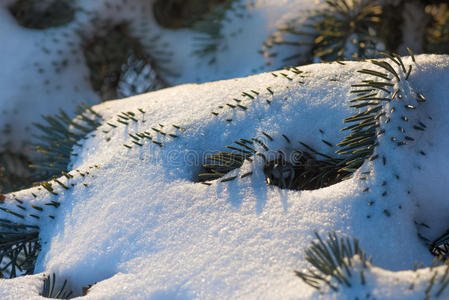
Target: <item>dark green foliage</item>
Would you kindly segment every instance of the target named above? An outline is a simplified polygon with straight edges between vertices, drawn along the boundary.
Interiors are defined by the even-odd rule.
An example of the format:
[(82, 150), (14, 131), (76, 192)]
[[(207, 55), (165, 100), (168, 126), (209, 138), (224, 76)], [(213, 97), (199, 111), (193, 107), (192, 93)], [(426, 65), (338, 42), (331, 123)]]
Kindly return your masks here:
[(35, 29), (45, 29), (51, 27), (56, 27), (65, 25), (73, 20), (75, 13), (75, 9), (71, 0), (16, 0), (13, 4), (8, 7), (11, 13), (15, 18), (19, 24), (25, 27)]
[(345, 159), (330, 156), (319, 152), (304, 143), (301, 143), (302, 147), (295, 152), (293, 161), (286, 161), (281, 151), (279, 158), (267, 162), (264, 167), (264, 171), (268, 183), (284, 188), (298, 190), (313, 190), (329, 186), (337, 183), (349, 176), (351, 173), (347, 171), (339, 171), (345, 164)]
[(200, 181), (205, 181), (214, 180), (223, 177), (227, 173), (233, 170), (241, 167), (245, 159), (248, 160), (252, 160), (251, 157), (256, 151), (253, 146), (254, 142), (249, 140), (243, 139), (238, 140), (240, 141), (234, 141), (235, 145), (226, 147), (233, 151), (226, 152), (221, 152), (214, 154), (209, 155), (203, 165), (204, 171), (198, 175)]
[[(305, 252), (305, 260), (313, 266), (302, 271), (295, 271), (295, 274), (299, 277), (307, 284), (321, 291), (327, 286), (334, 291), (339, 291), (340, 286), (349, 288), (358, 283), (366, 286), (366, 280), (365, 271), (371, 267), (371, 257), (367, 258), (366, 254), (360, 247), (357, 239), (342, 238), (337, 236), (335, 232), (328, 233), (328, 237), (325, 241), (315, 232), (317, 238)], [(420, 276), (416, 275), (409, 287), (410, 293), (417, 294), (415, 293), (424, 294), (424, 299), (439, 298), (446, 290), (449, 283), (449, 266), (436, 258), (428, 270), (432, 275), (423, 289), (416, 290), (414, 280)], [(416, 273), (418, 267), (416, 261), (413, 269)]]
[(398, 2), (384, 3), (382, 6), (382, 12), (380, 16), (380, 21), (377, 23), (376, 30), (377, 35), (382, 42), (384, 43), (386, 51), (392, 52), (396, 51), (400, 46), (402, 42), (402, 33), (401, 28), (403, 25), (403, 21), (404, 1), (396, 1)]
[(88, 106), (82, 104), (77, 107), (76, 111), (77, 117), (73, 119), (66, 113), (60, 109), (59, 114), (52, 116), (43, 116), (45, 123), (32, 123), (42, 134), (34, 136), (37, 140), (34, 144), (37, 154), (33, 155), (31, 159), (23, 155), (12, 153), (8, 151), (0, 153), (0, 193), (7, 193), (29, 187), (38, 182), (49, 179), (53, 176), (58, 175), (64, 171), (68, 171), (71, 153), (74, 145), (79, 145), (77, 142), (87, 136), (87, 134), (95, 130), (101, 124), (102, 118)]
[(42, 124), (34, 123), (33, 125), (40, 129), (41, 135), (36, 136), (39, 142), (35, 145), (37, 151), (41, 154), (38, 159), (34, 160), (31, 166), (37, 171), (41, 180), (49, 179), (53, 175), (61, 173), (63, 171), (68, 171), (68, 166), (73, 146), (78, 145), (78, 141), (86, 137), (88, 133), (92, 132), (100, 125), (102, 120), (100, 115), (84, 104), (77, 107), (77, 116), (74, 120), (62, 110), (56, 116), (42, 116), (46, 123)]
[[(354, 58), (359, 59), (378, 57), (381, 50), (392, 52), (403, 52), (402, 45), (404, 35), (411, 35), (403, 30), (413, 30), (404, 26), (404, 14), (408, 13), (404, 8), (409, 1), (404, 0), (389, 2), (384, 2), (365, 0), (326, 0), (324, 8), (308, 12), (304, 18), (299, 17), (288, 22), (276, 32), (264, 43), (262, 52), (267, 59), (278, 56), (274, 46), (281, 45), (297, 47), (298, 51), (287, 57), (281, 58), (291, 64), (303, 64), (312, 62), (312, 57), (325, 61), (335, 61)], [(449, 53), (449, 4), (444, 0), (435, 0), (433, 1), (422, 1), (424, 10), (420, 13), (429, 15), (430, 22), (424, 22), (421, 26), (426, 28), (425, 36), (416, 36), (417, 41), (422, 41), (422, 47), (425, 52), (436, 53)], [(312, 49), (304, 51), (303, 46)], [(267, 61), (268, 66), (273, 62)]]
[[(263, 170), (266, 176), (267, 183), (273, 185), (283, 188), (298, 190), (313, 190), (332, 185), (344, 179), (351, 172), (341, 171), (339, 170), (345, 166), (346, 161), (341, 158), (334, 158), (328, 155), (321, 153), (304, 143), (300, 143), (297, 150), (292, 153), (288, 156), (281, 150), (268, 152), (269, 149), (267, 145), (259, 139), (253, 138), (249, 140), (241, 138), (231, 146), (226, 146), (226, 148), (232, 151), (220, 152), (208, 156), (203, 166), (203, 170), (199, 175), (199, 181), (207, 181), (219, 179), (234, 169), (240, 168), (245, 160), (252, 161), (254, 155), (260, 157), (265, 161)], [(266, 152), (257, 152), (255, 146), (258, 145), (262, 146)], [(224, 178), (219, 181), (223, 182), (231, 180), (230, 178)], [(284, 135), (282, 135), (286, 141), (290, 143), (290, 139)], [(274, 153), (275, 159), (269, 157)], [(244, 174), (242, 178), (249, 175)]]
[(7, 151), (0, 154), (0, 193), (7, 193), (24, 188), (30, 186), (35, 179), (32, 172), (28, 167), (29, 163), (29, 159), (23, 155), (10, 152), (11, 151)]
[(426, 11), (432, 18), (427, 30), (425, 49), (427, 52), (434, 53), (442, 53), (449, 54), (449, 3), (441, 3), (427, 6)]
[(340, 60), (346, 58), (363, 58), (372, 56), (376, 49), (376, 37), (374, 31), (378, 21), (382, 8), (373, 1), (359, 0), (350, 1), (344, 0), (326, 0), (328, 6), (311, 17), (313, 30), (317, 33), (314, 41), (313, 54), (314, 56), (326, 61)]
[(218, 6), (226, 4), (230, 0), (156, 0), (153, 5), (153, 12), (155, 19), (158, 23), (160, 25), (164, 27), (173, 29), (189, 27), (193, 25), (196, 22), (200, 20), (207, 14), (214, 10)]
[[(309, 47), (313, 46), (313, 40), (315, 37), (315, 33), (309, 30), (303, 30), (302, 27), (310, 27), (303, 24), (302, 21), (299, 26), (297, 20), (294, 20), (289, 22), (280, 28), (265, 41), (262, 45), (262, 49), (260, 52), (268, 59), (272, 57), (277, 57), (278, 53), (274, 50), (274, 46), (281, 45), (291, 46), (298, 50), (302, 47)], [(297, 51), (301, 53), (295, 53), (290, 56), (281, 58), (284, 62), (288, 62), (288, 64), (298, 65), (312, 63), (311, 54), (304, 55), (301, 51)], [(269, 65), (273, 63), (267, 60), (266, 64)], [(311, 25), (306, 22), (305, 24)]]
[[(427, 283), (424, 293), (425, 293), (424, 298), (426, 300), (432, 298), (438, 298), (443, 295), (444, 292), (449, 284), (449, 267), (447, 264), (436, 269), (433, 268), (437, 266), (442, 264), (440, 260), (435, 260), (432, 265), (430, 269), (432, 275)], [(447, 300), (447, 297), (443, 298)]]
[(41, 295), (42, 297), (56, 299), (68, 299), (73, 298), (72, 293), (72, 291), (66, 290), (67, 280), (64, 280), (62, 286), (60, 286), (56, 287), (57, 283), (56, 282), (56, 276), (53, 272), (52, 276), (46, 276), (44, 280), (44, 284), (43, 289)]
[[(307, 46), (312, 46), (312, 56), (324, 61), (331, 61), (355, 58), (363, 58), (377, 56), (377, 44), (379, 41), (376, 32), (382, 8), (376, 1), (360, 0), (349, 1), (347, 0), (327, 0), (325, 6), (321, 9), (310, 12), (306, 21), (302, 20), (293, 20), (287, 24), (276, 33), (264, 44), (265, 52), (265, 56), (276, 56), (277, 54), (272, 52), (271, 48), (275, 45), (286, 45), (298, 47)], [(284, 58), (284, 60), (298, 60), (303, 54), (299, 54)]]
[(38, 236), (39, 234), (39, 228), (35, 226), (26, 225), (12, 222), (4, 219), (0, 219), (0, 278), (13, 278), (17, 276), (31, 274), (34, 272), (34, 266), (39, 252), (41, 248)]
[[(338, 291), (338, 285), (343, 285), (350, 288), (356, 277), (360, 278), (361, 284), (365, 284), (364, 270), (369, 267), (365, 252), (360, 249), (357, 239), (341, 238), (337, 236), (335, 232), (328, 234), (328, 239), (324, 242), (317, 232), (314, 233), (319, 241), (314, 241), (311, 245), (305, 252), (305, 258), (313, 267), (303, 271), (295, 271), (295, 274), (303, 280), (307, 284), (315, 288), (320, 290), (326, 285), (334, 291)], [(357, 255), (362, 265), (358, 271), (354, 267), (354, 257)]]
[[(185, 129), (173, 124), (169, 127), (159, 123), (159, 128), (153, 127), (149, 131), (130, 133), (127, 134), (131, 137), (129, 144), (123, 144), (124, 147), (131, 149), (135, 145), (142, 147), (145, 143), (152, 143), (161, 147), (165, 146), (162, 142), (157, 140), (161, 138), (165, 140), (167, 138), (174, 139), (179, 137), (179, 131), (184, 131)], [(139, 122), (135, 117), (137, 117), (135, 113), (128, 111), (117, 115), (117, 122), (127, 124), (128, 121)], [(140, 108), (140, 113), (144, 114), (145, 112)], [(107, 123), (111, 126), (115, 126), (113, 123)]]
[[(370, 80), (362, 80), (361, 83), (352, 85), (353, 90), (350, 92), (356, 96), (348, 102), (352, 104), (349, 106), (357, 109), (357, 113), (345, 119), (344, 122), (353, 124), (341, 129), (350, 132), (338, 145), (340, 148), (336, 153), (346, 156), (347, 161), (345, 166), (342, 170), (353, 172), (359, 168), (366, 159), (376, 160), (379, 156), (372, 156), (374, 149), (378, 144), (377, 137), (383, 134), (389, 122), (388, 116), (381, 124), (382, 117), (386, 115), (385, 104), (394, 100), (399, 101), (402, 96), (399, 90), (395, 91), (393, 88), (395, 82), (408, 79), (412, 67), (410, 65), (407, 70), (401, 58), (397, 55), (390, 55), (385, 53), (389, 61), (372, 61), (373, 64), (383, 69), (387, 73), (375, 70), (367, 69), (360, 70), (357, 72), (364, 74), (370, 75), (374, 78)], [(410, 136), (405, 136), (403, 141), (398, 141), (398, 146), (404, 145), (413, 140)], [(417, 107), (408, 105), (405, 107), (412, 110)], [(387, 97), (381, 95), (381, 93), (387, 94)], [(405, 116), (401, 117), (408, 120)], [(399, 67), (397, 71), (395, 67)]]
[(215, 55), (220, 50), (220, 43), (224, 37), (222, 31), (223, 22), (231, 22), (227, 17), (226, 19), (226, 14), (230, 11), (234, 12), (234, 16), (243, 17), (242, 10), (243, 12), (247, 9), (245, 5), (234, 5), (238, 0), (225, 0), (223, 5), (218, 6), (210, 13), (206, 14), (199, 20), (193, 23), (191, 27), (201, 35), (195, 37), (195, 49), (193, 53), (203, 59), (208, 59), (209, 64), (215, 63), (216, 58)]
[[(300, 47), (305, 46), (312, 47), (311, 56), (327, 61), (341, 60), (345, 59), (377, 57), (379, 50), (392, 51), (398, 51), (402, 41), (403, 31), (403, 17), (405, 1), (401, 1), (381, 3), (369, 0), (327, 0), (323, 8), (309, 12), (306, 21), (299, 19), (292, 20), (279, 29), (263, 46), (265, 57), (277, 56), (276, 52), (271, 48), (275, 45), (286, 45)], [(173, 0), (169, 1), (156, 1), (154, 8), (156, 18), (164, 26), (175, 28), (190, 26), (205, 34), (198, 38), (198, 49), (194, 52), (201, 57), (210, 57), (209, 63), (215, 62), (214, 53), (219, 50), (220, 41), (223, 37), (221, 33), (222, 22), (226, 11), (233, 8), (233, 0), (196, 0), (186, 1)], [(425, 1), (426, 5), (425, 10), (432, 20), (429, 24), (424, 46), (426, 52), (449, 53), (448, 31), (449, 23), (447, 4), (443, 1)], [(307, 62), (308, 57), (299, 53), (283, 59), (303, 63)]]
[(442, 260), (446, 260), (449, 256), (449, 231), (448, 231), (441, 236), (433, 241), (429, 246), (429, 251), (434, 255), (441, 258)]
[[(107, 21), (101, 24), (94, 24), (96, 28), (96, 32), (94, 36), (89, 37), (83, 36), (83, 44), (82, 46), (87, 65), (90, 71), (90, 81), (94, 90), (101, 96), (102, 100), (106, 100), (132, 96), (137, 94), (159, 89), (168, 86), (161, 74), (173, 75), (161, 65), (167, 59), (168, 51), (153, 57), (139, 39), (131, 34), (130, 25), (126, 23), (116, 24)], [(156, 44), (159, 37), (155, 36), (150, 42)]]

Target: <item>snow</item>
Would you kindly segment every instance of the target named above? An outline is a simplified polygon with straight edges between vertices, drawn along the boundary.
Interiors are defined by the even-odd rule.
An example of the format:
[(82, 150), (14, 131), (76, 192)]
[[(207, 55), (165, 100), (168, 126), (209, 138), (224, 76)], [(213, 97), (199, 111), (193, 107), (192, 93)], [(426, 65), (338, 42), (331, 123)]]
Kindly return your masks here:
[[(384, 167), (380, 159), (365, 163), (353, 178), (326, 188), (310, 191), (283, 190), (265, 183), (260, 158), (224, 176), (243, 175), (252, 169), (253, 175), (227, 182), (216, 181), (210, 187), (194, 181), (206, 153), (224, 150), (236, 138), (262, 137), (271, 150), (296, 148), (300, 140), (327, 154), (335, 151), (320, 141), (322, 128), (326, 140), (336, 143), (347, 133), (338, 131), (345, 125), (340, 121), (355, 112), (348, 105), (350, 86), (367, 77), (356, 70), (373, 67), (370, 63), (318, 64), (300, 67), (300, 74), (284, 70), (242, 78), (208, 83), (183, 85), (121, 100), (111, 101), (93, 107), (106, 121), (118, 125), (115, 129), (105, 123), (73, 150), (72, 168), (86, 175), (72, 170), (74, 187), (67, 191), (54, 185), (58, 197), (36, 188), (13, 193), (16, 198), (35, 204), (56, 200), (63, 204), (58, 208), (46, 208), (39, 222), (27, 216), (25, 222), (39, 224), (43, 246), (35, 272), (54, 272), (61, 278), (67, 278), (78, 296), (82, 286), (93, 284), (86, 299), (210, 299), (223, 298), (306, 299), (319, 296), (292, 273), (307, 267), (303, 251), (314, 238), (313, 230), (324, 233), (334, 230), (340, 234), (357, 237), (363, 249), (374, 258), (368, 279), (371, 285), (341, 291), (336, 298), (368, 290), (374, 291), (376, 298), (421, 297), (429, 276), (419, 276), (414, 294), (396, 287), (390, 278), (398, 278), (404, 287), (415, 273), (411, 269), (415, 260), (429, 265), (432, 258), (423, 242), (418, 239), (414, 221), (424, 222), (432, 227), (424, 235), (432, 239), (444, 233), (447, 208), (445, 201), (448, 185), (446, 152), (449, 142), (447, 134), (449, 60), (446, 56), (418, 55), (416, 67), (409, 58), (403, 58), (405, 65), (414, 65), (409, 80), (398, 83), (411, 94), (404, 99), (411, 102), (418, 91), (426, 95), (427, 102), (420, 105), (409, 117), (432, 115), (425, 133), (415, 136), (416, 142), (399, 148), (388, 140), (390, 136), (381, 137), (376, 151), (388, 152), (388, 165)], [(143, 141), (142, 147), (132, 143), (129, 134), (149, 131), (163, 146)], [(135, 112), (137, 120), (126, 125), (118, 123), (116, 115), (123, 111)], [(2, 281), (6, 295), (16, 296), (12, 282), (25, 279)], [(248, 109), (233, 109), (225, 105), (237, 97)], [(179, 136), (174, 138), (154, 132), (151, 128), (157, 128)], [(372, 170), (367, 182), (358, 179), (365, 170)], [(56, 214), (56, 221), (43, 217), (48, 213)], [(13, 207), (11, 194), (4, 207)], [(271, 143), (261, 132), (267, 133), (275, 139)], [(253, 91), (254, 99), (241, 94)], [(425, 150), (426, 156), (414, 154), (421, 149)], [(394, 128), (398, 121), (392, 117), (390, 125)], [(283, 139), (281, 133), (290, 138), (290, 143)], [(361, 191), (366, 187), (371, 188), (367, 194)], [(29, 285), (37, 280), (32, 275)], [(186, 130), (175, 129), (172, 123)], [(122, 144), (133, 145), (130, 150)], [(379, 183), (388, 182), (386, 188)], [(388, 209), (390, 218), (383, 212)]]
[[(55, 273), (60, 280), (67, 279), (76, 297), (81, 295), (82, 288), (92, 285), (85, 299), (340, 299), (370, 296), (377, 299), (422, 299), (433, 273), (443, 274), (444, 267), (430, 268), (432, 257), (418, 233), (432, 241), (446, 232), (449, 208), (446, 200), (449, 184), (447, 152), (449, 148), (449, 56), (418, 55), (416, 65), (410, 57), (403, 58), (404, 64), (414, 66), (407, 81), (404, 77), (394, 87), (403, 91), (403, 104), (388, 103), (383, 121), (390, 117), (386, 133), (380, 137), (374, 154), (387, 157), (385, 166), (381, 158), (365, 162), (353, 178), (325, 188), (309, 191), (294, 191), (267, 185), (263, 171), (264, 161), (258, 156), (223, 177), (236, 179), (224, 182), (216, 180), (209, 186), (196, 182), (206, 155), (227, 149), (238, 138), (258, 138), (268, 146), (269, 151), (256, 144), (257, 150), (270, 158), (276, 158), (280, 149), (291, 159), (301, 140), (324, 154), (335, 156), (335, 150), (320, 140), (324, 139), (335, 145), (349, 133), (340, 131), (343, 120), (356, 112), (349, 105), (351, 85), (372, 77), (356, 72), (364, 68), (385, 71), (367, 62), (353, 62), (307, 65), (294, 69), (268, 72), (242, 78), (229, 79), (275, 68), (276, 64), (263, 68), (264, 57), (255, 54), (264, 40), (294, 14), (295, 5), (308, 10), (316, 1), (265, 1), (259, 0), (245, 19), (230, 15), (232, 22), (225, 26), (226, 33), (240, 32), (225, 38), (215, 66), (211, 67), (191, 57), (194, 33), (186, 30), (174, 31), (160, 29), (148, 18), (149, 26), (171, 44), (174, 54), (171, 67), (181, 75), (171, 79), (173, 84), (190, 83), (125, 99), (105, 102), (92, 108), (104, 117), (104, 124), (74, 148), (70, 167), (73, 178), (62, 177), (57, 179), (71, 188), (66, 190), (53, 182), (54, 196), (39, 186), (9, 194), (2, 207), (15, 210), (14, 198), (24, 201), (28, 209), (41, 216), (39, 220), (27, 216), (22, 220), (2, 212), (0, 217), (39, 226), (42, 246), (34, 275), (0, 281), (0, 299), (40, 299), (44, 274)], [(81, 100), (89, 104), (100, 103), (86, 79), (87, 69), (81, 54), (70, 54), (70, 46), (55, 47), (51, 39), (69, 33), (67, 40), (77, 42), (76, 28), (89, 28), (88, 14), (77, 12), (77, 22), (43, 32), (19, 27), (5, 9), (0, 9), (0, 35), (9, 38), (0, 51), (4, 66), (0, 71), (1, 109), (0, 129), (11, 124), (12, 133), (1, 137), (21, 149), (30, 136), (29, 124), (40, 119), (40, 113), (51, 114), (61, 107), (69, 111)], [(311, 267), (304, 257), (304, 251), (315, 239), (314, 230), (323, 235), (334, 230), (341, 236), (357, 237), (363, 250), (374, 258), (365, 273), (365, 286), (356, 275), (351, 279), (352, 287), (342, 287), (337, 293), (325, 289), (322, 295), (295, 276), (294, 271)], [(115, 8), (104, 7), (104, 1), (83, 1), (78, 4), (87, 11), (96, 11), (101, 18), (131, 19), (138, 24), (150, 9), (150, 0), (140, 10), (126, 5), (118, 18)], [(44, 47), (61, 50), (71, 63), (58, 74), (51, 72), (53, 56), (40, 50)], [(390, 139), (404, 137), (399, 126), (416, 140), (400, 147)], [(136, 145), (130, 135), (147, 131), (158, 144), (142, 138)], [(128, 120), (128, 125), (117, 122), (117, 114), (133, 112), (137, 121)], [(412, 131), (418, 119), (428, 126), (424, 132)], [(425, 95), (427, 102), (416, 104), (417, 93)], [(32, 211), (30, 204), (46, 207), (43, 212)], [(59, 208), (43, 205), (52, 200), (60, 202)], [(422, 262), (425, 266), (413, 271), (414, 261)], [(404, 109), (405, 104), (417, 105), (414, 111)], [(354, 270), (360, 270), (360, 261), (355, 257)], [(225, 78), (229, 80), (195, 84)], [(411, 120), (407, 123), (400, 118), (405, 115)], [(261, 28), (255, 33), (247, 28)], [(441, 296), (449, 297), (448, 289)]]
[[(75, 20), (63, 26), (41, 30), (29, 29), (19, 26), (6, 8), (13, 1), (0, 1), (0, 36), (6, 41), (0, 49), (2, 60), (0, 90), (3, 91), (0, 97), (1, 114), (0, 129), (8, 128), (8, 132), (2, 144), (8, 144), (8, 149), (30, 152), (29, 139), (36, 132), (31, 123), (41, 121), (41, 115), (51, 115), (57, 113), (60, 107), (70, 114), (74, 113), (76, 105), (82, 102), (91, 105), (99, 103), (100, 99), (90, 85), (88, 71), (82, 51), (80, 33), (86, 37), (94, 34), (95, 23), (108, 20), (113, 23), (130, 22), (134, 34), (140, 38), (150, 52), (162, 51), (171, 56), (168, 63), (163, 66), (177, 75), (164, 78), (172, 85), (194, 82), (203, 82), (245, 76), (258, 73), (262, 70), (274, 70), (280, 67), (279, 63), (266, 67), (263, 55), (258, 53), (264, 40), (294, 11), (300, 13), (316, 4), (314, 0), (289, 1), (285, 0), (275, 4), (270, 1), (262, 0), (254, 1), (254, 5), (241, 1), (249, 9), (243, 17), (238, 17), (236, 13), (230, 12), (223, 26), (224, 38), (219, 41), (219, 51), (216, 55), (217, 63), (211, 66), (207, 63), (208, 59), (197, 57), (191, 54), (196, 49), (195, 42), (201, 34), (191, 30), (168, 30), (159, 27), (153, 19), (151, 9), (152, 1), (137, 1), (131, 4), (121, 0), (78, 0), (76, 4), (77, 10)], [(161, 38), (154, 44), (153, 39), (160, 34)], [(32, 105), (32, 110), (22, 109)], [(299, 9), (294, 6), (301, 2)], [(24, 123), (18, 120), (29, 120)], [(250, 28), (258, 28), (257, 32)]]

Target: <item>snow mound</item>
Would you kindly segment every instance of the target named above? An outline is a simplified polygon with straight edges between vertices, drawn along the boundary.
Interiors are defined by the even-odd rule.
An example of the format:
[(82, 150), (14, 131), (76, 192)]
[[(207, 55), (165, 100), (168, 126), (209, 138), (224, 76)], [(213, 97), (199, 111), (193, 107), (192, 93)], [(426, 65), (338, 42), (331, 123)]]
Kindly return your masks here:
[[(93, 107), (106, 121), (73, 150), (71, 176), (58, 178), (62, 185), (52, 181), (53, 193), (38, 187), (8, 195), (2, 208), (17, 211), (14, 198), (45, 209), (33, 211), (39, 219), (24, 214), (24, 221), (9, 213), (1, 217), (39, 226), (42, 247), (35, 272), (55, 272), (59, 278), (67, 278), (75, 295), (81, 295), (81, 288), (92, 285), (85, 299), (219, 299), (234, 298), (257, 299), (306, 299), (320, 297), (316, 291), (297, 277), (293, 271), (310, 267), (303, 252), (315, 238), (313, 231), (324, 234), (333, 230), (342, 236), (357, 237), (361, 246), (373, 258), (363, 285), (356, 277), (351, 287), (343, 287), (331, 295), (335, 298), (370, 295), (378, 299), (422, 298), (433, 272), (444, 273), (442, 268), (412, 270), (414, 260), (429, 266), (432, 260), (427, 244), (419, 236), (433, 241), (445, 232), (449, 215), (446, 197), (449, 185), (447, 151), (449, 147), (449, 70), (448, 56), (423, 55), (390, 62), (394, 69), (390, 72), (370, 62), (351, 62), (313, 65), (217, 82), (183, 85), (121, 100), (111, 101)], [(370, 102), (367, 106), (381, 105), (380, 114), (376, 119), (376, 145), (351, 178), (321, 189), (298, 191), (267, 185), (263, 171), (264, 159), (256, 155), (220, 179), (202, 185), (197, 179), (207, 155), (221, 151), (240, 138), (262, 140), (269, 150), (254, 144), (257, 152), (275, 156), (280, 152), (292, 153), (304, 143), (326, 155), (335, 157), (336, 145), (349, 135), (342, 121), (367, 107), (354, 108), (348, 105)], [(36, 296), (37, 275), (0, 281), (4, 298), (23, 298), (22, 284), (32, 287), (24, 295)], [(383, 73), (392, 85), (379, 85), (377, 97), (391, 100), (370, 99), (368, 92), (352, 92)], [(60, 207), (44, 206), (51, 201), (58, 201)], [(356, 93), (363, 99), (352, 102)]]

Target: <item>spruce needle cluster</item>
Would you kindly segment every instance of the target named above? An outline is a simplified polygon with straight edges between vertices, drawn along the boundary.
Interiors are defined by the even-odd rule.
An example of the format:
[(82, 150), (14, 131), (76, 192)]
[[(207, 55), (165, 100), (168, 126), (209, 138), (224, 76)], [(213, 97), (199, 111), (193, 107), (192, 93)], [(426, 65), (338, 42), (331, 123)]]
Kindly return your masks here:
[(33, 163), (30, 167), (36, 169), (42, 179), (48, 179), (53, 175), (68, 171), (68, 167), (74, 146), (82, 146), (77, 142), (85, 137), (91, 132), (101, 125), (102, 117), (88, 106), (82, 104), (77, 107), (77, 116), (74, 120), (66, 113), (60, 109), (59, 114), (52, 116), (43, 116), (45, 124), (34, 123), (34, 126), (38, 128), (41, 134), (36, 136), (38, 141), (35, 145), (36, 149), (41, 155)]
[[(24, 275), (33, 274), (36, 260), (41, 248), (38, 236), (39, 232), (39, 228), (36, 226), (17, 223), (4, 219), (0, 219), (0, 278), (13, 278), (17, 276)], [(1, 211), (8, 212), (2, 207), (0, 207)]]
[[(380, 18), (382, 12), (382, 8), (376, 1), (358, 0), (326, 0), (326, 5), (322, 8), (308, 13), (306, 20), (292, 20), (283, 26), (267, 40), (263, 45), (265, 56), (269, 57), (278, 55), (272, 48), (276, 45), (287, 45), (297, 47), (301, 47), (306, 46), (311, 48), (311, 56), (320, 60), (327, 61), (332, 61), (357, 58), (363, 58), (375, 56), (377, 53), (378, 38), (375, 30)], [(283, 58), (284, 61), (297, 60), (303, 56), (298, 53), (288, 57)]]
[(169, 70), (165, 69), (162, 65), (167, 59), (170, 53), (166, 52), (151, 55), (147, 48), (154, 48), (160, 36), (155, 36), (150, 40), (151, 46), (145, 46), (140, 39), (136, 37), (131, 33), (130, 24), (126, 23), (115, 24), (111, 21), (104, 21), (103, 23), (95, 24), (96, 32), (93, 36), (89, 36), (83, 35), (83, 44), (82, 46), (87, 65), (90, 71), (90, 80), (92, 87), (100, 96), (102, 100), (107, 100), (127, 97), (163, 88), (168, 85), (161, 73), (173, 75)]
[[(362, 285), (366, 284), (364, 272), (370, 267), (371, 258), (367, 258), (365, 253), (360, 247), (357, 239), (341, 238), (337, 236), (335, 232), (329, 233), (326, 241), (323, 241), (319, 234), (315, 232), (318, 241), (314, 241), (311, 245), (305, 252), (305, 259), (314, 267), (301, 271), (295, 271), (295, 274), (303, 280), (307, 284), (319, 290), (326, 286), (335, 291), (339, 291), (339, 285), (351, 287), (354, 280), (359, 280)], [(355, 265), (359, 260), (361, 263), (361, 268)]]

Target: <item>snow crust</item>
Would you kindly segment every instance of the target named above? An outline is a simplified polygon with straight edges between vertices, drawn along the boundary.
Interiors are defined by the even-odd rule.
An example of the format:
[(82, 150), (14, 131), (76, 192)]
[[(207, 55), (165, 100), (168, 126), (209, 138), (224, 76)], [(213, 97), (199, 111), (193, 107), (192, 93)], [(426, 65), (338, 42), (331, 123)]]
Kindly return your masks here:
[[(376, 149), (389, 157), (385, 167), (380, 159), (366, 162), (353, 178), (326, 188), (310, 191), (283, 190), (265, 183), (262, 169), (263, 161), (257, 158), (224, 176), (240, 175), (235, 180), (204, 185), (194, 181), (206, 154), (223, 150), (237, 138), (262, 138), (271, 151), (297, 149), (300, 140), (329, 155), (336, 151), (320, 141), (325, 139), (336, 145), (344, 136), (342, 120), (355, 112), (347, 105), (352, 85), (367, 77), (356, 71), (373, 66), (365, 61), (301, 66), (298, 72), (284, 70), (242, 78), (203, 84), (188, 84), (120, 100), (107, 102), (93, 107), (106, 121), (75, 150), (72, 159), (73, 179), (59, 178), (63, 183), (75, 185), (67, 191), (54, 185), (57, 197), (38, 187), (9, 195), (4, 206), (13, 208), (13, 196), (36, 205), (53, 199), (63, 203), (59, 208), (46, 208), (39, 222), (27, 217), (25, 222), (39, 224), (43, 247), (35, 272), (55, 272), (59, 278), (67, 278), (77, 296), (83, 287), (94, 283), (85, 299), (308, 299), (320, 297), (311, 287), (304, 284), (292, 271), (308, 267), (303, 251), (314, 239), (313, 230), (323, 234), (334, 230), (339, 234), (357, 237), (363, 249), (373, 257), (373, 267), (367, 275), (368, 286), (357, 285), (323, 297), (343, 298), (364, 295), (369, 290), (378, 299), (422, 299), (431, 270), (423, 268), (421, 277), (411, 270), (415, 260), (430, 265), (432, 258), (425, 244), (418, 237), (417, 232), (433, 240), (445, 232), (449, 215), (446, 198), (449, 184), (447, 153), (449, 146), (448, 126), (449, 104), (449, 60), (448, 56), (420, 55), (415, 65), (410, 58), (404, 58), (404, 64), (414, 66), (409, 79), (400, 83), (407, 93), (404, 101), (411, 101), (418, 91), (428, 99), (409, 116), (426, 121), (427, 131), (414, 134), (415, 142), (400, 148), (390, 142), (388, 132)], [(0, 281), (5, 297), (16, 298), (20, 291), (18, 281), (34, 286), (38, 281), (36, 276)], [(141, 139), (142, 146), (132, 143), (130, 135), (146, 131), (163, 146)], [(117, 122), (117, 113), (133, 111), (137, 121), (130, 120), (128, 126)], [(227, 103), (236, 103), (235, 98), (248, 109), (230, 108)], [(412, 279), (415, 283), (414, 293), (407, 289)], [(367, 180), (359, 180), (367, 170), (371, 173)], [(56, 221), (44, 217), (47, 213), (56, 215)], [(415, 225), (422, 222), (429, 225), (429, 230)], [(178, 136), (174, 137), (156, 132), (152, 128)], [(36, 289), (29, 289), (25, 295), (36, 295)], [(395, 128), (399, 122), (392, 117), (391, 128)], [(274, 140), (269, 140), (262, 132), (268, 133)], [(252, 175), (241, 179), (250, 170)], [(416, 154), (425, 150), (426, 156)]]

